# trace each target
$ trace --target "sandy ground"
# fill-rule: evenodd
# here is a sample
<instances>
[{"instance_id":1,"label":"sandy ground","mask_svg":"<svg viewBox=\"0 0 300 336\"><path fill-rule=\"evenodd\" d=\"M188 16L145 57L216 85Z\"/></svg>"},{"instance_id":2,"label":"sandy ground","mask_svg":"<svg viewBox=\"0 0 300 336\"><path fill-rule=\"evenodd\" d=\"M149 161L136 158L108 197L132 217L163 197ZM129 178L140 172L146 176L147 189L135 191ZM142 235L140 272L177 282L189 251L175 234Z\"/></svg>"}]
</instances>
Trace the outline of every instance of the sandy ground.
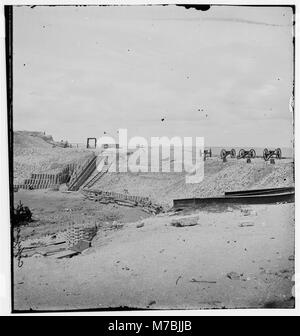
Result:
<instances>
[{"instance_id":1,"label":"sandy ground","mask_svg":"<svg viewBox=\"0 0 300 336\"><path fill-rule=\"evenodd\" d=\"M46 190L33 190L29 191L20 189L17 193L14 193L14 204L16 205L21 201L23 205L29 207L33 214L33 222L22 227L21 232L22 239L34 238L34 239L66 230L68 226L72 222L78 224L83 224L87 226L93 226L96 224L101 227L108 227L113 223L126 223L149 217L147 213L138 208L132 208L109 204L105 205L98 202L94 202L87 200L80 192L66 193L56 191Z\"/></svg>"},{"instance_id":2,"label":"sandy ground","mask_svg":"<svg viewBox=\"0 0 300 336\"><path fill-rule=\"evenodd\" d=\"M142 220L145 226L138 228L136 219L116 231L99 231L93 242L93 246L82 254L69 259L58 260L53 257L34 256L24 259L24 264L20 269L14 262L14 309L19 310L54 310L123 308L164 309L241 308L285 308L294 306L292 294L294 267L294 204L252 205L252 212L246 216L242 208L231 208L221 212L195 212L192 216L198 215L197 225L185 227L173 227L170 222L177 216L160 215Z\"/></svg>"}]
</instances>

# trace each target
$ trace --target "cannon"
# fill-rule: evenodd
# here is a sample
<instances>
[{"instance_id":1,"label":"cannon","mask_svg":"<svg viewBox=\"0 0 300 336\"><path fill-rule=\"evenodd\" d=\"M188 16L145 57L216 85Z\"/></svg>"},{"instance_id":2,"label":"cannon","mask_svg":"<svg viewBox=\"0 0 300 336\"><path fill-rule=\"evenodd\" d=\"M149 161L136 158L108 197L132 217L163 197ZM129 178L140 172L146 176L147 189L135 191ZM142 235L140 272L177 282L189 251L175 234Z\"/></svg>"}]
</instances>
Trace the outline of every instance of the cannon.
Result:
<instances>
[{"instance_id":1,"label":"cannon","mask_svg":"<svg viewBox=\"0 0 300 336\"><path fill-rule=\"evenodd\" d=\"M242 158L246 158L248 160L245 162L250 163L251 163L251 157L253 160L256 156L256 153L254 149L247 150L243 149L240 149L238 156L238 159Z\"/></svg>"},{"instance_id":2,"label":"cannon","mask_svg":"<svg viewBox=\"0 0 300 336\"><path fill-rule=\"evenodd\" d=\"M208 150L204 150L204 154L207 156L212 157L212 152L211 148Z\"/></svg>"},{"instance_id":3,"label":"cannon","mask_svg":"<svg viewBox=\"0 0 300 336\"><path fill-rule=\"evenodd\" d=\"M254 149L247 150L241 149L240 150L238 156L238 158L254 158L256 157L256 153Z\"/></svg>"},{"instance_id":4,"label":"cannon","mask_svg":"<svg viewBox=\"0 0 300 336\"><path fill-rule=\"evenodd\" d=\"M222 149L220 153L221 160L222 158L224 163L225 162L226 162L227 155L228 156L230 155L231 158L235 158L236 157L236 153L235 149L230 149L232 150L228 151L224 149Z\"/></svg>"},{"instance_id":5,"label":"cannon","mask_svg":"<svg viewBox=\"0 0 300 336\"><path fill-rule=\"evenodd\" d=\"M207 157L212 157L212 152L211 148L208 150L204 150L204 161L205 161Z\"/></svg>"},{"instance_id":6,"label":"cannon","mask_svg":"<svg viewBox=\"0 0 300 336\"><path fill-rule=\"evenodd\" d=\"M268 150L266 147L263 151L263 157L265 161L267 161L274 158L281 159L282 157L282 153L280 148L278 148L274 150ZM272 163L274 163L273 161L275 160L273 160Z\"/></svg>"}]
</instances>

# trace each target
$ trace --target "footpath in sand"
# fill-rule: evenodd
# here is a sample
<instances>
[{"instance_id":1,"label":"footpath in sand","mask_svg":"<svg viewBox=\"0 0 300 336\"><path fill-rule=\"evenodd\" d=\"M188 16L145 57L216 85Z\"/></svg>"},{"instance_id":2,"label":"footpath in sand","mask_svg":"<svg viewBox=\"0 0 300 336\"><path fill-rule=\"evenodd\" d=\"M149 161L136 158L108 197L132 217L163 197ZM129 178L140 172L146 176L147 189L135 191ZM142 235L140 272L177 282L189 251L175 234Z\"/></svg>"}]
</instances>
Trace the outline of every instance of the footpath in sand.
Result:
<instances>
[{"instance_id":1,"label":"footpath in sand","mask_svg":"<svg viewBox=\"0 0 300 336\"><path fill-rule=\"evenodd\" d=\"M292 295L294 268L294 204L278 204L276 205L258 205L245 208L230 208L221 212L197 212L187 215L193 217L193 226L178 227L170 224L182 219L182 215L169 216L165 214L126 224L120 230L107 232L99 231L93 242L93 247L82 254L69 259L58 260L50 257L35 256L24 259L24 265L19 269L15 263L14 309L23 310L107 309L120 307L162 309L239 308L285 308L294 306Z\"/></svg>"}]
</instances>

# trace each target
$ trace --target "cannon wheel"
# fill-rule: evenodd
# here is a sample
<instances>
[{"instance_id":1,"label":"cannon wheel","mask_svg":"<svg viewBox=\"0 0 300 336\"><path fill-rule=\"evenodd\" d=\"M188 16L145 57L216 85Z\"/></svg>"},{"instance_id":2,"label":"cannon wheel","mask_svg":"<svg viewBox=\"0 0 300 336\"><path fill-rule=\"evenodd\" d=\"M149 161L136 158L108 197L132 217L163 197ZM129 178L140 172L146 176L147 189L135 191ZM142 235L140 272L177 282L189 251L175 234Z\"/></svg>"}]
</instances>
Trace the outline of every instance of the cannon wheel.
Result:
<instances>
[{"instance_id":1,"label":"cannon wheel","mask_svg":"<svg viewBox=\"0 0 300 336\"><path fill-rule=\"evenodd\" d=\"M236 153L235 149L231 149L231 150L230 154L231 158L235 158L236 157Z\"/></svg>"},{"instance_id":2,"label":"cannon wheel","mask_svg":"<svg viewBox=\"0 0 300 336\"><path fill-rule=\"evenodd\" d=\"M265 161L268 161L269 157L269 151L266 147L263 151L263 157Z\"/></svg>"},{"instance_id":3,"label":"cannon wheel","mask_svg":"<svg viewBox=\"0 0 300 336\"><path fill-rule=\"evenodd\" d=\"M222 149L220 153L221 160L222 158L223 160L226 156L226 150L224 149Z\"/></svg>"},{"instance_id":4,"label":"cannon wheel","mask_svg":"<svg viewBox=\"0 0 300 336\"><path fill-rule=\"evenodd\" d=\"M245 150L244 149L240 149L239 153L239 157L242 158L244 158L245 154Z\"/></svg>"},{"instance_id":5,"label":"cannon wheel","mask_svg":"<svg viewBox=\"0 0 300 336\"><path fill-rule=\"evenodd\" d=\"M250 149L250 157L254 159L256 157L256 153L254 149Z\"/></svg>"},{"instance_id":6,"label":"cannon wheel","mask_svg":"<svg viewBox=\"0 0 300 336\"><path fill-rule=\"evenodd\" d=\"M276 152L276 155L278 159L281 159L282 157L282 153L280 148L277 148L275 152Z\"/></svg>"}]
</instances>

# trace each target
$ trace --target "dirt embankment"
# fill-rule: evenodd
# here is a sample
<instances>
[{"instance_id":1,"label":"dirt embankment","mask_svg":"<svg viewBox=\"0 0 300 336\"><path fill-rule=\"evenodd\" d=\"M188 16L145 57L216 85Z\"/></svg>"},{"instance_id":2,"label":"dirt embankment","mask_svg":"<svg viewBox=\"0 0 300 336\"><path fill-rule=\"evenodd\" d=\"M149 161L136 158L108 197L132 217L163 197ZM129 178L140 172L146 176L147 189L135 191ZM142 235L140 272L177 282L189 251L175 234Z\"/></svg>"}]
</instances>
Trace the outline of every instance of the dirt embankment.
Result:
<instances>
[{"instance_id":1,"label":"dirt embankment","mask_svg":"<svg viewBox=\"0 0 300 336\"><path fill-rule=\"evenodd\" d=\"M254 159L248 165L245 160L229 159L227 163L223 163L220 159L215 157L206 159L204 168L205 174L202 183L192 184L185 183L186 173L106 173L92 188L97 189L125 193L132 195L150 197L154 202L169 206L172 204L172 200L178 198L201 197L209 197L222 195L225 191L240 190L255 188L261 188L291 186L294 184L294 171L292 159L276 160L275 165L269 163L260 158ZM54 147L48 142L49 136L34 132L14 132L14 183L20 183L32 173L56 173L62 170L69 163L79 163L84 160L91 154L90 150L74 148L66 148Z\"/></svg>"},{"instance_id":2,"label":"dirt embankment","mask_svg":"<svg viewBox=\"0 0 300 336\"><path fill-rule=\"evenodd\" d=\"M38 133L34 133L20 131L18 132L14 132L13 155L14 171L14 183L18 184L23 182L24 178L29 178L32 173L56 173L61 171L67 164L83 161L90 155L90 151L84 149L66 148L57 147L48 142L51 136L41 135Z\"/></svg>"},{"instance_id":3,"label":"dirt embankment","mask_svg":"<svg viewBox=\"0 0 300 336\"><path fill-rule=\"evenodd\" d=\"M217 158L210 158L205 163L205 172L203 182L195 184L189 184L185 182L186 173L108 173L101 178L92 188L108 191L123 192L127 190L129 194L149 197L156 202L171 205L173 199L179 198L200 197L210 197L222 195L226 191L276 187L293 186L294 180L293 161L285 159L276 161L275 165L265 162L261 159L255 159L248 165L245 160L238 160L234 159L230 160L226 163Z\"/></svg>"}]
</instances>

